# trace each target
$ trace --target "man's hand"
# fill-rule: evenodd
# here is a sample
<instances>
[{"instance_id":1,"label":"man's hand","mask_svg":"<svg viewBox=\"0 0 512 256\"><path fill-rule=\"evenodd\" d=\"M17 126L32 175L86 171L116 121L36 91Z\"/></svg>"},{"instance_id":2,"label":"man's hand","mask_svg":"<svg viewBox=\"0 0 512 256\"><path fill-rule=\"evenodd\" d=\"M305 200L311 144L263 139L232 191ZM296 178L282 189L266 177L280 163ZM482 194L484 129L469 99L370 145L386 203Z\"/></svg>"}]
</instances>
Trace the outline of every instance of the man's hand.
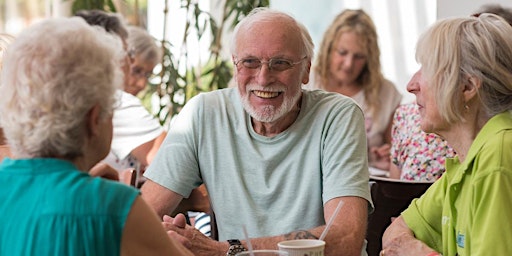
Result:
<instances>
[{"instance_id":1,"label":"man's hand","mask_svg":"<svg viewBox=\"0 0 512 256\"><path fill-rule=\"evenodd\" d=\"M203 234L198 230L191 226L186 224L186 217L182 214L178 214L173 218L164 214L162 224L164 228L167 232L170 237L178 241L183 245L190 250L197 256L225 255L229 247L227 243L224 243L213 240Z\"/></svg>"}]
</instances>

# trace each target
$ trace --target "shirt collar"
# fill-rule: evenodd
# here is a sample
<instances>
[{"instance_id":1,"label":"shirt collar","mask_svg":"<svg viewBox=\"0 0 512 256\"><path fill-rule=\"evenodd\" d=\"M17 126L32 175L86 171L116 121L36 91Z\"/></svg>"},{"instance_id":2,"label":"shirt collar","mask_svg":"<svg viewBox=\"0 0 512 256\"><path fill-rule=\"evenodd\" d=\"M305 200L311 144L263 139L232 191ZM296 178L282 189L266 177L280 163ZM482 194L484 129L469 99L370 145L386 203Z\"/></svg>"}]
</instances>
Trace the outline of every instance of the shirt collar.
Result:
<instances>
[{"instance_id":1,"label":"shirt collar","mask_svg":"<svg viewBox=\"0 0 512 256\"><path fill-rule=\"evenodd\" d=\"M508 130L512 129L512 112L506 111L492 117L482 128L477 135L471 146L465 159L463 163L460 163L458 157L452 158L446 160L446 170L454 170L449 173L445 173L449 176L455 176L460 178L454 180L460 180L465 172L470 166L473 162L481 148L485 145L490 137L494 136L500 132L504 130Z\"/></svg>"}]
</instances>

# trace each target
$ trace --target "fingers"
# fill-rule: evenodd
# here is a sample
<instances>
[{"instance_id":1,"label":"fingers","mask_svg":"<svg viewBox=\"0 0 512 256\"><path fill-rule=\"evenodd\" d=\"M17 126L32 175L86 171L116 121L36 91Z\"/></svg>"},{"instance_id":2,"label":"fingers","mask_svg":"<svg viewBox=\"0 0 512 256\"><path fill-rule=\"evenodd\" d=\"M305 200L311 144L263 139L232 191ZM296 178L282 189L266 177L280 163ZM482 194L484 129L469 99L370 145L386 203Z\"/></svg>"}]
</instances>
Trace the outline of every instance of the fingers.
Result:
<instances>
[{"instance_id":1,"label":"fingers","mask_svg":"<svg viewBox=\"0 0 512 256\"><path fill-rule=\"evenodd\" d=\"M89 170L89 174L92 176L105 178L110 180L119 181L119 173L113 168L109 165L104 163L99 163Z\"/></svg>"},{"instance_id":2,"label":"fingers","mask_svg":"<svg viewBox=\"0 0 512 256\"><path fill-rule=\"evenodd\" d=\"M185 215L181 213L180 213L176 215L172 222L175 225L180 228L185 228L187 224Z\"/></svg>"},{"instance_id":3,"label":"fingers","mask_svg":"<svg viewBox=\"0 0 512 256\"><path fill-rule=\"evenodd\" d=\"M168 236L173 240L177 241L184 246L189 249L192 247L192 242L191 244L190 240L174 231L170 230L171 231L167 231Z\"/></svg>"},{"instance_id":4,"label":"fingers","mask_svg":"<svg viewBox=\"0 0 512 256\"><path fill-rule=\"evenodd\" d=\"M382 157L384 156L388 156L390 154L390 150L391 148L390 144L383 144L382 146L376 147L372 147L370 150L370 151L378 156Z\"/></svg>"},{"instance_id":5,"label":"fingers","mask_svg":"<svg viewBox=\"0 0 512 256\"><path fill-rule=\"evenodd\" d=\"M186 219L186 218L183 214L179 213L173 218L167 215L164 215L162 219L163 220L164 228L166 225L164 224L171 224L177 227L178 228L185 228L187 224Z\"/></svg>"},{"instance_id":6,"label":"fingers","mask_svg":"<svg viewBox=\"0 0 512 256\"><path fill-rule=\"evenodd\" d=\"M173 222L173 218L168 215L164 215L162 219L163 219L164 222L167 222L172 223Z\"/></svg>"}]
</instances>

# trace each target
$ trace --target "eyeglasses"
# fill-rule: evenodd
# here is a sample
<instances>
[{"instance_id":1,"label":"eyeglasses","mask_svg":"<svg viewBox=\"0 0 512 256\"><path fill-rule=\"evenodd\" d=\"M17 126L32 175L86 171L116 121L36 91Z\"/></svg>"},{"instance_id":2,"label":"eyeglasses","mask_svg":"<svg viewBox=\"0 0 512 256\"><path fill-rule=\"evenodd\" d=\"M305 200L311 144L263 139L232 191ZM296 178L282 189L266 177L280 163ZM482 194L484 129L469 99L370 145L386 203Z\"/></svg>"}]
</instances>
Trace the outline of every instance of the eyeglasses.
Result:
<instances>
[{"instance_id":1,"label":"eyeglasses","mask_svg":"<svg viewBox=\"0 0 512 256\"><path fill-rule=\"evenodd\" d=\"M147 72L142 68L138 66L135 66L131 68L131 75L136 77L139 78L143 78L148 79L152 77L153 75L153 73L151 72Z\"/></svg>"},{"instance_id":2,"label":"eyeglasses","mask_svg":"<svg viewBox=\"0 0 512 256\"><path fill-rule=\"evenodd\" d=\"M305 56L298 61L294 62L292 60L281 58L272 58L268 61L263 61L259 59L255 58L246 58L233 61L234 65L240 69L241 68L248 72L255 72L260 69L263 64L268 64L269 70L274 71L281 72L293 68L297 64L298 64L307 58Z\"/></svg>"}]
</instances>

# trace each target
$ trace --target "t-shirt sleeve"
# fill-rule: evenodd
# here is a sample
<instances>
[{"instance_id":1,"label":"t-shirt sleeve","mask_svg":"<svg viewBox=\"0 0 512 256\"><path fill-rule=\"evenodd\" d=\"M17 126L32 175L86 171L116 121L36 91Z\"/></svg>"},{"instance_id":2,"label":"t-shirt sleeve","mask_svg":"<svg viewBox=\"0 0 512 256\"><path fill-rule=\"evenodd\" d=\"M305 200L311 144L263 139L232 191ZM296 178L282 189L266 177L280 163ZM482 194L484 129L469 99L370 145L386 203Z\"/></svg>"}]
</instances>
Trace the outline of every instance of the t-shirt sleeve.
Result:
<instances>
[{"instance_id":1,"label":"t-shirt sleeve","mask_svg":"<svg viewBox=\"0 0 512 256\"><path fill-rule=\"evenodd\" d=\"M435 183L418 199L414 199L406 210L401 214L408 227L412 230L416 238L426 243L430 247L438 251L442 251L442 246L441 239L442 228L441 224L442 220L442 210L444 199L446 183L447 183L447 177L443 177Z\"/></svg>"},{"instance_id":2,"label":"t-shirt sleeve","mask_svg":"<svg viewBox=\"0 0 512 256\"><path fill-rule=\"evenodd\" d=\"M118 158L122 160L128 156L132 150L141 145L158 137L164 131L157 118L150 114L148 110L143 106L139 99L132 95L123 92L121 96L121 105L114 110L113 121L113 136L111 148L111 152Z\"/></svg>"},{"instance_id":3,"label":"t-shirt sleeve","mask_svg":"<svg viewBox=\"0 0 512 256\"><path fill-rule=\"evenodd\" d=\"M185 197L188 197L193 188L201 183L198 154L197 143L198 124L202 123L199 119L202 112L203 103L201 95L197 95L188 101L174 121L168 133L157 154L149 167L143 175L153 181Z\"/></svg>"},{"instance_id":4,"label":"t-shirt sleeve","mask_svg":"<svg viewBox=\"0 0 512 256\"><path fill-rule=\"evenodd\" d=\"M331 199L340 196L357 196L366 199L369 203L371 212L372 206L368 184L369 176L366 143L366 137L362 110L354 102L340 109L335 118L329 122L324 142L325 144L322 150L323 192L323 202L324 204Z\"/></svg>"}]
</instances>

